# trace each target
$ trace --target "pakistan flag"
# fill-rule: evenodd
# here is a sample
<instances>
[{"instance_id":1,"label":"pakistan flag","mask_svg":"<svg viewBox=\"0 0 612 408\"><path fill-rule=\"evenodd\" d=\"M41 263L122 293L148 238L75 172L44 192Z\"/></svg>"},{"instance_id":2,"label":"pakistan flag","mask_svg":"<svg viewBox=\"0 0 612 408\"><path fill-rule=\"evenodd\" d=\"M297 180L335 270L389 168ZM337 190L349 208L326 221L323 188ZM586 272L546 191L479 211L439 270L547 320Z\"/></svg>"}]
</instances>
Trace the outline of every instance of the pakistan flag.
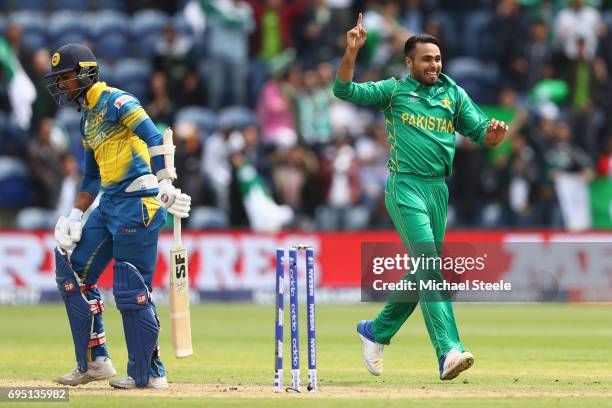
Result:
<instances>
[{"instance_id":1,"label":"pakistan flag","mask_svg":"<svg viewBox=\"0 0 612 408\"><path fill-rule=\"evenodd\" d=\"M260 232L276 232L282 229L283 226L291 222L294 216L293 211L289 206L283 205L279 205L274 201L261 177L254 166L246 161L241 160L236 172L239 188L251 228L255 231Z\"/></svg>"},{"instance_id":2,"label":"pakistan flag","mask_svg":"<svg viewBox=\"0 0 612 408\"><path fill-rule=\"evenodd\" d=\"M593 228L600 229L612 229L612 179L600 178L591 182L590 189L591 203L593 223Z\"/></svg>"},{"instance_id":3,"label":"pakistan flag","mask_svg":"<svg viewBox=\"0 0 612 408\"><path fill-rule=\"evenodd\" d=\"M20 129L25 130L29 129L32 116L32 104L36 98L36 91L32 82L23 69L9 44L4 38L0 38L0 68L4 73L3 77L5 83L3 85L6 89L13 114Z\"/></svg>"}]
</instances>

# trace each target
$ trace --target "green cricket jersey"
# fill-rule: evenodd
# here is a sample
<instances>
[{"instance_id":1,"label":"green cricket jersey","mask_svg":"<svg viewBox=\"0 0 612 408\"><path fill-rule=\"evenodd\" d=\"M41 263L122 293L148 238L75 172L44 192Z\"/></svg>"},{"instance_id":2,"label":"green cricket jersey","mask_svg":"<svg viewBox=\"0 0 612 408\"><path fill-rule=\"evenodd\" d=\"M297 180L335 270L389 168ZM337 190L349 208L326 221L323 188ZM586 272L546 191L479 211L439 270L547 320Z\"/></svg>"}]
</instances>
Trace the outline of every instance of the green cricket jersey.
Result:
<instances>
[{"instance_id":1,"label":"green cricket jersey","mask_svg":"<svg viewBox=\"0 0 612 408\"><path fill-rule=\"evenodd\" d=\"M489 120L469 97L466 92L449 77L441 73L437 82L429 88L408 76L402 80L391 78L377 82L357 83L350 81L342 81L336 78L333 89L335 96L341 99L362 105L375 106L383 112L388 130L388 140L390 148L390 158L388 162L389 171L429 177L445 177L450 175L455 149L455 132L468 137L479 145L483 144Z\"/></svg>"}]
</instances>

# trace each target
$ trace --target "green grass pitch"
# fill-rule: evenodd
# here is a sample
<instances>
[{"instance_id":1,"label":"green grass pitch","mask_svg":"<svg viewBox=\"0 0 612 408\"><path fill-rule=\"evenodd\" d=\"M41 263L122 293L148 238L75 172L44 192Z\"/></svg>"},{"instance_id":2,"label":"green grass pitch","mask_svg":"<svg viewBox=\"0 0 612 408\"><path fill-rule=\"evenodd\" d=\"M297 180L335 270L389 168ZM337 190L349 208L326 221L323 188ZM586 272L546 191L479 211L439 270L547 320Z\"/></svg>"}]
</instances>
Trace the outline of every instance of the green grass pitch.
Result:
<instances>
[{"instance_id":1,"label":"green grass pitch","mask_svg":"<svg viewBox=\"0 0 612 408\"><path fill-rule=\"evenodd\" d=\"M416 312L385 350L385 371L382 377L373 377L363 368L360 343L355 333L356 321L373 317L381 305L320 305L317 309L318 369L320 392L316 394L273 393L273 342L274 312L272 307L247 304L210 304L191 308L195 356L177 361L172 355L167 309L160 307L162 357L167 367L172 389L165 391L141 390L132 391L112 390L104 381L70 389L70 406L139 407L163 406L234 407L269 407L273 406L310 407L406 407L540 407L612 407L612 305L571 305L567 304L509 305L458 304L455 308L463 343L475 356L475 365L452 382L443 382L438 379L437 363L420 314ZM0 386L52 386L51 379L74 368L74 356L63 304L28 307L0 307ZM110 306L105 313L109 348L116 367L122 376L125 372L126 353L119 312ZM306 386L305 309L300 308L301 328L302 385ZM290 381L288 329L285 335L285 385ZM13 404L21 408L28 404Z\"/></svg>"}]
</instances>

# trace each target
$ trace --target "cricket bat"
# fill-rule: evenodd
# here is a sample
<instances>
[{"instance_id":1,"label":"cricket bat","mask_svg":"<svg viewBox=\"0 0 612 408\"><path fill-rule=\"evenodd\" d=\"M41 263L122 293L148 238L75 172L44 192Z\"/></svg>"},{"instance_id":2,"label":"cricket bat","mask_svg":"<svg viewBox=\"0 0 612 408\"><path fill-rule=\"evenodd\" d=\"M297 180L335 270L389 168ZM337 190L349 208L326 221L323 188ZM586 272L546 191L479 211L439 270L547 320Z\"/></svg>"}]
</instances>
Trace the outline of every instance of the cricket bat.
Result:
<instances>
[{"instance_id":1,"label":"cricket bat","mask_svg":"<svg viewBox=\"0 0 612 408\"><path fill-rule=\"evenodd\" d=\"M181 230L181 219L175 215L173 219L174 231L174 236L173 245L170 254L169 304L170 315L173 344L173 351L176 358L183 358L191 356L193 353L191 331L189 293L188 262L188 256L186 248L182 245ZM164 155L166 167L174 170L174 156L173 133L171 128L167 128L163 135L163 145L172 152Z\"/></svg>"},{"instance_id":2,"label":"cricket bat","mask_svg":"<svg viewBox=\"0 0 612 408\"><path fill-rule=\"evenodd\" d=\"M170 255L171 263L170 269L169 300L170 317L172 329L173 351L176 358L184 358L193 355L190 318L189 287L188 270L188 257L186 248L183 246L181 236L181 219L174 215L174 240Z\"/></svg>"}]
</instances>

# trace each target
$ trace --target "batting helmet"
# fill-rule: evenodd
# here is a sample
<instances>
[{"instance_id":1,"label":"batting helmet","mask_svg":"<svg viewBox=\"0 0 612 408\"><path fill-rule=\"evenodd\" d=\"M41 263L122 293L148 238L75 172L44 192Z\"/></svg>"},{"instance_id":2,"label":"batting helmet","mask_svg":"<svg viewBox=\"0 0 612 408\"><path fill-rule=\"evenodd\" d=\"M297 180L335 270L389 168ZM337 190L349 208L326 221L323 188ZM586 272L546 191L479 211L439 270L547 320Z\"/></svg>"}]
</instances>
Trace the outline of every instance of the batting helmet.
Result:
<instances>
[{"instance_id":1,"label":"batting helmet","mask_svg":"<svg viewBox=\"0 0 612 408\"><path fill-rule=\"evenodd\" d=\"M51 96L59 106L65 106L83 96L87 89L98 80L99 74L98 66L95 55L89 48L81 44L65 44L56 50L53 54L51 60L51 71L44 76L47 78L54 78L53 82L47 85L47 89ZM71 91L80 91L74 96L69 98L67 94L68 90L63 90L57 85L72 80L60 81L57 76L70 71L76 72L78 76L74 79L80 84L78 88Z\"/></svg>"}]
</instances>

